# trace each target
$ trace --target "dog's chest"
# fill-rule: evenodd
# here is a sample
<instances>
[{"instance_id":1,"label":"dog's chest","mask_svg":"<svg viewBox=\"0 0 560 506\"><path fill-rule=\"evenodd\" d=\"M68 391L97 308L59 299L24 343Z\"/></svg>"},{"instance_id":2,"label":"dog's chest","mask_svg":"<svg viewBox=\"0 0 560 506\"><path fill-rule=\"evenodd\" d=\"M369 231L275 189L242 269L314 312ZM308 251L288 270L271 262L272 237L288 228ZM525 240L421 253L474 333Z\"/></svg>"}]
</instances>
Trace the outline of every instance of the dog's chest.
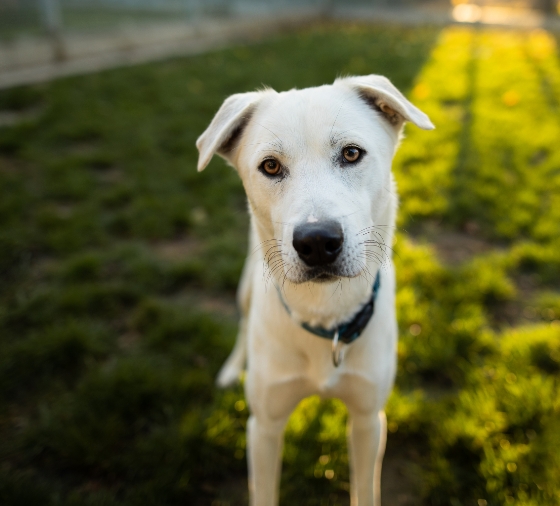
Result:
<instances>
[{"instance_id":1,"label":"dog's chest","mask_svg":"<svg viewBox=\"0 0 560 506\"><path fill-rule=\"evenodd\" d=\"M329 376L326 381L318 382L311 376L303 375L275 381L271 381L257 389L261 391L264 402L264 408L270 418L274 419L280 417L282 413L289 412L296 406L292 404L294 399L300 399L313 395L319 395L322 399L337 398L342 400L352 412L368 413L374 411L381 398L386 396L386 392L382 392L379 386L359 375L349 372L341 372Z\"/></svg>"},{"instance_id":2,"label":"dog's chest","mask_svg":"<svg viewBox=\"0 0 560 506\"><path fill-rule=\"evenodd\" d=\"M383 360L384 356L379 349L366 346L366 342L357 341L345 347L341 365L337 368L332 365L330 350L330 345L327 352L323 346L323 354L317 353L307 357L307 366L305 374L305 379L311 394L317 394L323 398L338 398L344 401L352 410L360 412L369 412L390 394L394 375L394 357L387 357Z\"/></svg>"}]
</instances>

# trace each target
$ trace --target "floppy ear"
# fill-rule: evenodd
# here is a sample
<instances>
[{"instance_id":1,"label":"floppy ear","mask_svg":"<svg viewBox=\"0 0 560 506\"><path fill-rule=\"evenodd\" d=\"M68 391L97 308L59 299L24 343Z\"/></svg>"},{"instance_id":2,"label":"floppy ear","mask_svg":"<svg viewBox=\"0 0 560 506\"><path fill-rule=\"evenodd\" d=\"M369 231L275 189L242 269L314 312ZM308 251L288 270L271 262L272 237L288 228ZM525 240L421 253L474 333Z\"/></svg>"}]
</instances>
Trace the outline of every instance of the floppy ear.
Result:
<instances>
[{"instance_id":1,"label":"floppy ear","mask_svg":"<svg viewBox=\"0 0 560 506\"><path fill-rule=\"evenodd\" d=\"M435 128L428 116L410 102L386 77L378 75L349 77L335 80L335 84L341 84L349 86L357 91L361 97L384 116L394 125L400 127L405 120L413 123L417 126L426 130L430 130Z\"/></svg>"},{"instance_id":2,"label":"floppy ear","mask_svg":"<svg viewBox=\"0 0 560 506\"><path fill-rule=\"evenodd\" d=\"M220 108L210 124L203 134L197 140L196 145L199 151L199 157L197 169L201 171L208 165L214 154L218 154L228 160L228 155L234 148L236 141L249 120L253 112L256 105L262 96L264 92L250 92L248 93L234 94L226 99Z\"/></svg>"}]
</instances>

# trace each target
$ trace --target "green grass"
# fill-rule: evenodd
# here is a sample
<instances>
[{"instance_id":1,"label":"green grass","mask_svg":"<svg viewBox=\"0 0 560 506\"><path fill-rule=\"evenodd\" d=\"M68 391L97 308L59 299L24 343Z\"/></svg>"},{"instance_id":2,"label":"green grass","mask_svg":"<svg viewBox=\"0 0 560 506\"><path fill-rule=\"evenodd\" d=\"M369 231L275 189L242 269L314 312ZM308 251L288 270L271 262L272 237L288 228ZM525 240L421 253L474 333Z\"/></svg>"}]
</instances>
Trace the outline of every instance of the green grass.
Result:
<instances>
[{"instance_id":1,"label":"green grass","mask_svg":"<svg viewBox=\"0 0 560 506\"><path fill-rule=\"evenodd\" d=\"M398 383L388 407L390 457L400 462L405 485L423 505L560 505L560 405L557 394L560 381L560 254L559 228L560 162L556 146L559 132L560 68L555 39L543 32L524 33L344 25L326 26L205 55L113 71L0 93L0 110L24 111L26 120L0 131L0 503L8 505L236 505L246 503L245 426L248 414L241 388L220 393L212 381L232 345L236 330L234 294L246 250L247 220L243 190L235 172L216 159L204 173L197 174L195 141L226 96L267 84L280 90L329 83L339 74L384 73L430 115L438 127L433 133L410 129L394 164L402 201L395 249L399 288L397 298L400 331ZM344 405L311 398L303 402L288 423L281 504L328 505L349 504Z\"/></svg>"}]
</instances>

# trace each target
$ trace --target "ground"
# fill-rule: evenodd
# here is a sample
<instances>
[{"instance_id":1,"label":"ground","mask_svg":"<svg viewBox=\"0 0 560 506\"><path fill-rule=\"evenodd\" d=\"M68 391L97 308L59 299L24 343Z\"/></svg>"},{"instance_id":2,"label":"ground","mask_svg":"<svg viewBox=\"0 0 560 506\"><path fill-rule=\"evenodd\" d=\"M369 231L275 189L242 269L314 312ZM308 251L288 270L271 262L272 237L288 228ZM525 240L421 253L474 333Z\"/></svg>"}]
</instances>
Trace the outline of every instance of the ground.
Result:
<instances>
[{"instance_id":1,"label":"ground","mask_svg":"<svg viewBox=\"0 0 560 506\"><path fill-rule=\"evenodd\" d=\"M226 96L267 84L279 90L323 84L342 74L384 73L432 118L438 129L424 133L409 126L394 165L401 201L395 252L398 276L399 362L397 385L387 407L389 434L384 488L386 505L558 505L560 461L560 292L560 201L560 115L560 67L555 36L543 31L520 32L451 28L405 28L369 25L324 25L249 46L0 92L0 131L0 503L7 505L236 505L246 503L245 426L248 414L241 388L219 392L212 383L232 344L236 333L235 289L246 250L247 218L242 187L234 171L218 160L198 175L194 143ZM302 402L287 427L281 504L324 505L349 504L344 405L310 398Z\"/></svg>"}]
</instances>

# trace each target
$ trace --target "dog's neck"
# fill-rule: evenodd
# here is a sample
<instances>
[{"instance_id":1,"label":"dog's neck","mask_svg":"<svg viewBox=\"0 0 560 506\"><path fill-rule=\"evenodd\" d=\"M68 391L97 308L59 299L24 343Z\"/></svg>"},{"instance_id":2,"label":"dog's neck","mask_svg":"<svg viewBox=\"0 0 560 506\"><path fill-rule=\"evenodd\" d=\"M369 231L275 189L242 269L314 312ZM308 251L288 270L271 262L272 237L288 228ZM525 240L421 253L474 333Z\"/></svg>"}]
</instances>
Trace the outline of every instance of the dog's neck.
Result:
<instances>
[{"instance_id":1,"label":"dog's neck","mask_svg":"<svg viewBox=\"0 0 560 506\"><path fill-rule=\"evenodd\" d=\"M293 319L299 323L306 323L314 327L322 327L326 329L330 329L353 318L355 314L361 310L371 297L375 275L379 266L368 265L368 269L373 274L356 278L342 278L333 282L323 283L309 282L298 285L285 283L283 287L278 288L278 296L282 298L284 303L288 308Z\"/></svg>"},{"instance_id":2,"label":"dog's neck","mask_svg":"<svg viewBox=\"0 0 560 506\"><path fill-rule=\"evenodd\" d=\"M295 284L285 280L282 272L274 277L273 282L276 288L270 284L279 300L288 308L292 318L299 323L306 323L312 326L330 329L353 318L356 313L370 300L377 272L381 269L381 283L383 283L383 264L372 256L368 260L363 274L355 278L343 278L337 279L332 282L310 282ZM396 194L388 200L386 207L381 214L379 222L384 227L376 228L377 241L381 234L384 244L391 246L393 239L393 227L397 203ZM390 247L383 256L386 261L390 261ZM259 237L261 242L267 239Z\"/></svg>"}]
</instances>

